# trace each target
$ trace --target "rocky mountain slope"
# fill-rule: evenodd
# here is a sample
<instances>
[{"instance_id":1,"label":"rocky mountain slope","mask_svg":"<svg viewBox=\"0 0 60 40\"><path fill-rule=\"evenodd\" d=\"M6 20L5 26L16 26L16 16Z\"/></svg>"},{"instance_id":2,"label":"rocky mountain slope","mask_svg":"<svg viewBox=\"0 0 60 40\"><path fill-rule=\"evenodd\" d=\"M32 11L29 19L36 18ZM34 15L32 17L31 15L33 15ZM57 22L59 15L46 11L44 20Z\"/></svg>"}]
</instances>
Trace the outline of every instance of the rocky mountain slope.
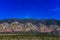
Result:
<instances>
[{"instance_id":1,"label":"rocky mountain slope","mask_svg":"<svg viewBox=\"0 0 60 40\"><path fill-rule=\"evenodd\" d=\"M58 33L56 32L60 33L60 20L48 19L39 19L41 20L37 19L3 19L1 20L0 21L0 32L34 32L45 33L49 33L53 32Z\"/></svg>"}]
</instances>

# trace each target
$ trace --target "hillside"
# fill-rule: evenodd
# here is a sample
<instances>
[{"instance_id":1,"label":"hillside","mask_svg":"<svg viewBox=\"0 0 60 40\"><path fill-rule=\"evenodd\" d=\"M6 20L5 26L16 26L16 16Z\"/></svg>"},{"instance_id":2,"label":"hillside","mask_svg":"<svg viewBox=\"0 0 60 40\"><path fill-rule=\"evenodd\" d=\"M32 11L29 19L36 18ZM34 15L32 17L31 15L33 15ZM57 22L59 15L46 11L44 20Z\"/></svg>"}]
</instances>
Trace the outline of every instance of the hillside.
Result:
<instances>
[{"instance_id":1,"label":"hillside","mask_svg":"<svg viewBox=\"0 0 60 40\"><path fill-rule=\"evenodd\" d=\"M9 33L13 32L17 32L22 33L20 32L27 33L25 32L30 33L45 33L52 34L50 33L56 34L60 34L60 20L48 19L1 19L0 22L0 33L4 33L11 32Z\"/></svg>"}]
</instances>

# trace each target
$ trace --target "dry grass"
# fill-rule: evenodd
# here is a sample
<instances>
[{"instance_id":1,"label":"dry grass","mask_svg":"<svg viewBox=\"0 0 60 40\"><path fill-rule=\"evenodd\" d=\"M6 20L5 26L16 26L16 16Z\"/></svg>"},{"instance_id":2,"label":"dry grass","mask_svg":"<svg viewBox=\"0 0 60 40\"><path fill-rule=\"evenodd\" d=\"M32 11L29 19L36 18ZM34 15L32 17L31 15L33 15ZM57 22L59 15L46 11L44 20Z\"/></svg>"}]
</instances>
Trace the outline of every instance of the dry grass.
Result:
<instances>
[{"instance_id":1,"label":"dry grass","mask_svg":"<svg viewBox=\"0 0 60 40\"><path fill-rule=\"evenodd\" d=\"M14 34L10 34L6 35L8 34L2 34L4 35L0 34L0 40L60 40L60 36L48 36L44 35L46 36L42 35L22 35L16 34L18 35Z\"/></svg>"}]
</instances>

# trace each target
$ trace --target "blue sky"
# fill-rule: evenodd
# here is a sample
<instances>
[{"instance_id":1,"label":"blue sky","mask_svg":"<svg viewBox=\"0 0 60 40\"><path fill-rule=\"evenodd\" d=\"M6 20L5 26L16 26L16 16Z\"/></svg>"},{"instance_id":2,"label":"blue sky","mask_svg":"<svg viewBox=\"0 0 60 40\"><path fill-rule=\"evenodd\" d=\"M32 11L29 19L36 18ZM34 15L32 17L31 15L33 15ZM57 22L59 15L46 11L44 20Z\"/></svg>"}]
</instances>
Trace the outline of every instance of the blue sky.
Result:
<instances>
[{"instance_id":1,"label":"blue sky","mask_svg":"<svg viewBox=\"0 0 60 40\"><path fill-rule=\"evenodd\" d=\"M0 0L0 19L9 18L34 18L47 19L60 19L60 0Z\"/></svg>"}]
</instances>

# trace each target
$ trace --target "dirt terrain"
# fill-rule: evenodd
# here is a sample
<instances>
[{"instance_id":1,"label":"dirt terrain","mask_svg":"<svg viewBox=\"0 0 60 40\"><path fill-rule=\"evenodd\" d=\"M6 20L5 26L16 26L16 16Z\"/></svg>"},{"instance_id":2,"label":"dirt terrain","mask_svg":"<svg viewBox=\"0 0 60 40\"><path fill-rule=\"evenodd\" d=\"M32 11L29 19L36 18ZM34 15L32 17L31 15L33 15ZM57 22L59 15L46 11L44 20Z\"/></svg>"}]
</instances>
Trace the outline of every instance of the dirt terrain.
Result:
<instances>
[{"instance_id":1,"label":"dirt terrain","mask_svg":"<svg viewBox=\"0 0 60 40\"><path fill-rule=\"evenodd\" d=\"M52 35L40 35L42 36L38 35L21 35L17 34L16 36L16 34L12 35L14 34L10 34L6 35L8 34L2 34L4 35L0 34L0 40L60 40L60 36Z\"/></svg>"}]
</instances>

